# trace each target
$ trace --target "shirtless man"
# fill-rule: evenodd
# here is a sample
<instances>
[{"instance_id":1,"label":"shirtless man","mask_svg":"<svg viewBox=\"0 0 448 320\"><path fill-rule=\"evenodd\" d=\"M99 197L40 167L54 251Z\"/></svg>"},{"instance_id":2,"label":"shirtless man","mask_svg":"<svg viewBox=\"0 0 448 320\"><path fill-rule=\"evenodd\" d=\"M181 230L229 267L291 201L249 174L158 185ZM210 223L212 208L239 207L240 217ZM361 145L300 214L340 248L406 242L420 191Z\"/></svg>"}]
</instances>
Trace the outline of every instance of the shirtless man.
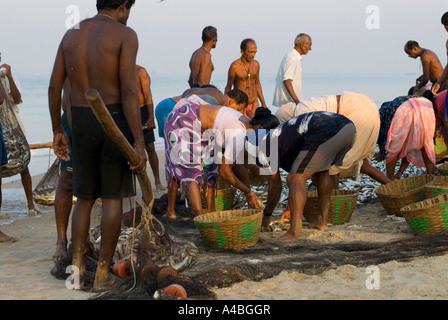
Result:
<instances>
[{"instance_id":1,"label":"shirtless man","mask_svg":"<svg viewBox=\"0 0 448 320\"><path fill-rule=\"evenodd\" d=\"M145 148L147 152L151 168L154 176L156 189L157 191L161 191L165 190L160 180L159 167L159 162L154 143L155 141L154 128L155 130L154 108L151 90L151 80L149 75L145 68L137 65L137 73L138 79L137 79L140 101L141 119L142 121L145 144Z\"/></svg>"},{"instance_id":2,"label":"shirtless man","mask_svg":"<svg viewBox=\"0 0 448 320\"><path fill-rule=\"evenodd\" d=\"M138 39L136 33L126 25L134 0L97 0L98 14L92 18L81 21L79 29L68 30L64 36L58 49L51 77L48 96L54 139L54 151L57 156L66 161L70 159L70 149L69 142L61 123L61 94L64 82L67 76L71 85L70 100L71 104L72 154L74 176L73 185L73 192L77 199L72 218L72 264L79 269L80 288L86 282L87 275L84 263L84 252L89 230L91 210L97 198L102 198L103 214L101 220L101 245L93 289L98 290L108 289L116 283L118 279L109 272L121 228L122 216L122 198L135 195L131 171L140 172L146 169L147 159L144 144L139 108L139 99L137 86L136 59L138 48ZM84 96L89 87L99 91L114 120L130 142L134 142L134 149L139 159L139 164L129 167L128 162L115 146L110 143Z\"/></svg>"},{"instance_id":3,"label":"shirtless man","mask_svg":"<svg viewBox=\"0 0 448 320\"><path fill-rule=\"evenodd\" d=\"M414 91L422 88L429 82L435 83L439 78L442 74L443 68L437 55L432 51L428 49L423 48L415 41L410 40L406 43L404 47L405 53L411 58L418 59L416 58L420 57L423 70L423 74L418 78L416 80L416 86L414 87Z\"/></svg>"},{"instance_id":4,"label":"shirtless man","mask_svg":"<svg viewBox=\"0 0 448 320\"><path fill-rule=\"evenodd\" d=\"M227 84L225 88L225 93L229 92L232 88L244 91L248 96L249 102L243 113L248 117L253 118L256 109L260 106L259 101L260 100L262 106L266 107L261 85L259 79L260 66L259 62L254 59L257 52L257 46L254 40L250 39L246 39L241 42L240 48L241 50L241 57L233 62L229 68Z\"/></svg>"},{"instance_id":5,"label":"shirtless man","mask_svg":"<svg viewBox=\"0 0 448 320\"><path fill-rule=\"evenodd\" d=\"M444 69L442 74L436 82L434 82L431 91L435 94L444 90L444 89L448 89L448 83L447 85L448 79L448 62ZM448 12L445 12L441 18L441 22L447 32L448 32ZM448 55L448 39L446 42L446 47L447 57Z\"/></svg>"},{"instance_id":6,"label":"shirtless man","mask_svg":"<svg viewBox=\"0 0 448 320\"><path fill-rule=\"evenodd\" d=\"M190 76L188 81L190 88L199 87L210 84L211 76L214 69L213 64L211 60L211 50L215 48L218 41L217 30L214 26L208 26L203 29L202 36L203 45L193 53L189 63L189 66L191 71Z\"/></svg>"}]
</instances>

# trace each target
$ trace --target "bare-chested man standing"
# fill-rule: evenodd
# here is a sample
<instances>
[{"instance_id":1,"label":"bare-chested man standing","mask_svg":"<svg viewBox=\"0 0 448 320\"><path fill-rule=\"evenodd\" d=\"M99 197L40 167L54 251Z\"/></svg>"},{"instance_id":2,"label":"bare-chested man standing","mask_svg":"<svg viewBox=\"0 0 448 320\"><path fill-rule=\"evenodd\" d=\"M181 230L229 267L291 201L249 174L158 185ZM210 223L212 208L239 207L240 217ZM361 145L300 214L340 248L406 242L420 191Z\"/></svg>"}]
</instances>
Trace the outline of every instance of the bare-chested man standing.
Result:
<instances>
[{"instance_id":1,"label":"bare-chested man standing","mask_svg":"<svg viewBox=\"0 0 448 320\"><path fill-rule=\"evenodd\" d=\"M254 59L257 52L257 46L254 40L250 39L246 39L241 42L240 48L241 50L241 57L233 62L229 68L227 84L225 89L225 93L229 92L232 88L241 90L247 94L249 99L249 102L243 113L252 119L256 109L260 106L259 101L261 102L261 106L267 107L266 106L259 78L260 66L259 62Z\"/></svg>"},{"instance_id":2,"label":"bare-chested man standing","mask_svg":"<svg viewBox=\"0 0 448 320\"><path fill-rule=\"evenodd\" d=\"M199 87L210 84L211 77L214 67L211 58L211 50L215 48L218 41L217 30L214 26L208 26L203 29L202 36L203 45L193 53L189 63L189 66L191 71L190 76L188 81L190 88Z\"/></svg>"},{"instance_id":3,"label":"bare-chested man standing","mask_svg":"<svg viewBox=\"0 0 448 320\"><path fill-rule=\"evenodd\" d=\"M145 170L147 159L144 144L140 115L136 68L136 57L138 49L138 39L136 33L126 25L130 12L135 0L97 0L98 14L94 17L81 22L78 29L67 30L58 49L49 88L49 102L54 138L54 152L60 159L69 160L71 155L73 163L73 192L77 199L72 218L72 229L73 265L79 268L80 282L81 287L87 279L84 263L84 251L89 229L91 210L97 198L101 198L103 210L101 221L101 245L94 285L95 290L108 289L118 281L109 271L121 228L122 198L135 195L131 170L140 172ZM85 92L91 88L98 90L116 124L131 143L134 142L134 149L140 159L138 165L129 167L126 159L105 134L84 96ZM70 91L72 143L70 153L69 142L61 124L61 94L64 82L67 76L72 86Z\"/></svg>"},{"instance_id":4,"label":"bare-chested man standing","mask_svg":"<svg viewBox=\"0 0 448 320\"><path fill-rule=\"evenodd\" d=\"M411 58L418 59L416 58L420 57L423 70L423 74L418 78L416 80L416 86L413 88L417 90L422 88L429 82L435 83L439 79L443 72L443 68L437 55L432 51L428 49L422 48L416 41L410 40L405 45L404 50L407 55Z\"/></svg>"},{"instance_id":5,"label":"bare-chested man standing","mask_svg":"<svg viewBox=\"0 0 448 320\"><path fill-rule=\"evenodd\" d=\"M445 85L447 90L448 86L447 84L448 80L448 62L444 69L442 74L438 80L433 84L432 89L431 89L434 94L436 94L441 91L443 91L443 86ZM448 12L446 12L442 15L441 22L442 24L447 32L448 32ZM446 42L446 46L447 58L448 56L448 39Z\"/></svg>"}]
</instances>

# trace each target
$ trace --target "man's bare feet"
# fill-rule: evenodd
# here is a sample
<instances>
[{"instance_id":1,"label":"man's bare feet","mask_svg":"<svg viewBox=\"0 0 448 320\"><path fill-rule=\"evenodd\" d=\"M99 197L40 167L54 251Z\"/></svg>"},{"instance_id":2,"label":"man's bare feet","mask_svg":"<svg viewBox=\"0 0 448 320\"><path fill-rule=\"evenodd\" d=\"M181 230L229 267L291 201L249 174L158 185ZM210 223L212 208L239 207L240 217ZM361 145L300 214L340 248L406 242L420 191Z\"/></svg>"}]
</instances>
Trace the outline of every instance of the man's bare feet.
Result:
<instances>
[{"instance_id":1,"label":"man's bare feet","mask_svg":"<svg viewBox=\"0 0 448 320\"><path fill-rule=\"evenodd\" d=\"M174 213L176 212L169 213L171 212L168 212L164 215L162 216L167 219L171 219L173 220L177 218L176 214Z\"/></svg>"},{"instance_id":2,"label":"man's bare feet","mask_svg":"<svg viewBox=\"0 0 448 320\"><path fill-rule=\"evenodd\" d=\"M115 286L121 283L122 279L110 273L108 273L106 278L104 279L99 279L98 274L95 278L94 283L93 290L99 292L112 289Z\"/></svg>"},{"instance_id":3,"label":"man's bare feet","mask_svg":"<svg viewBox=\"0 0 448 320\"><path fill-rule=\"evenodd\" d=\"M0 243L5 243L9 244L15 242L19 241L18 240L17 238L13 237L11 237L7 235L1 231L0 232Z\"/></svg>"},{"instance_id":4,"label":"man's bare feet","mask_svg":"<svg viewBox=\"0 0 448 320\"><path fill-rule=\"evenodd\" d=\"M52 258L55 262L59 261L67 257L67 250L66 243L57 242L55 252Z\"/></svg>"},{"instance_id":5,"label":"man's bare feet","mask_svg":"<svg viewBox=\"0 0 448 320\"><path fill-rule=\"evenodd\" d=\"M316 221L314 223L310 224L309 228L314 229L316 229L322 231L326 231L328 230L328 226L327 223L324 223Z\"/></svg>"},{"instance_id":6,"label":"man's bare feet","mask_svg":"<svg viewBox=\"0 0 448 320\"><path fill-rule=\"evenodd\" d=\"M280 237L280 241L286 243L294 242L295 241L299 240L301 235L300 234L298 235L290 231L289 231L284 234L284 235Z\"/></svg>"}]
</instances>

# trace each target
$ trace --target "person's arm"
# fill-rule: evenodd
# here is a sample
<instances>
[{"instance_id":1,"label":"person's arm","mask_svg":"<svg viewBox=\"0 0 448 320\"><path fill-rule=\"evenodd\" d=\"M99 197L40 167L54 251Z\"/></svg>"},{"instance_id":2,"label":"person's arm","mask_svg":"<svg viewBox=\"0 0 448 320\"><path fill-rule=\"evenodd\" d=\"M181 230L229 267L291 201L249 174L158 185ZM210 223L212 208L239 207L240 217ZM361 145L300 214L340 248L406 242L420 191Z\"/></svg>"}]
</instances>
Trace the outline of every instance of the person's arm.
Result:
<instances>
[{"instance_id":1,"label":"person's arm","mask_svg":"<svg viewBox=\"0 0 448 320\"><path fill-rule=\"evenodd\" d=\"M120 56L119 75L121 87L121 94L124 114L128 123L134 139L134 149L139 159L139 164L129 167L134 171L140 172L146 169L147 156L146 154L140 115L139 98L137 83L136 58L138 49L138 39L136 33L129 28L127 34L122 43Z\"/></svg>"},{"instance_id":2,"label":"person's arm","mask_svg":"<svg viewBox=\"0 0 448 320\"><path fill-rule=\"evenodd\" d=\"M264 97L263 93L262 88L259 77L260 73L260 67L258 63L257 64L257 69L255 82L257 95L258 99L260 100L261 106L267 107Z\"/></svg>"},{"instance_id":3,"label":"person's arm","mask_svg":"<svg viewBox=\"0 0 448 320\"><path fill-rule=\"evenodd\" d=\"M430 61L428 61L428 59L422 57L421 59L422 63L423 73L417 80L416 85L417 89L419 89L423 87L427 84L430 79Z\"/></svg>"},{"instance_id":4,"label":"person's arm","mask_svg":"<svg viewBox=\"0 0 448 320\"><path fill-rule=\"evenodd\" d=\"M293 100L295 104L301 103L300 102L297 96L294 91L291 78L286 80L284 80L283 83L287 91Z\"/></svg>"},{"instance_id":5,"label":"person's arm","mask_svg":"<svg viewBox=\"0 0 448 320\"><path fill-rule=\"evenodd\" d=\"M22 103L21 94L17 87L12 75L11 68L9 65L5 64L4 64L0 66L0 68L5 68L6 70L6 76L9 82L11 91L11 95L15 104L19 104Z\"/></svg>"},{"instance_id":6,"label":"person's arm","mask_svg":"<svg viewBox=\"0 0 448 320\"><path fill-rule=\"evenodd\" d=\"M151 88L151 80L149 75L145 69L140 67L139 71L139 75L141 87L144 97L145 104L148 110L149 117L145 125L146 125L147 129L152 130L150 129L155 129L154 113L154 109Z\"/></svg>"},{"instance_id":7,"label":"person's arm","mask_svg":"<svg viewBox=\"0 0 448 320\"><path fill-rule=\"evenodd\" d=\"M445 83L448 79L448 61L446 65L440 78L433 84L432 89L431 89L434 94L437 94L441 86L441 83ZM446 43L447 55L447 59L448 57L448 39Z\"/></svg>"},{"instance_id":8,"label":"person's arm","mask_svg":"<svg viewBox=\"0 0 448 320\"><path fill-rule=\"evenodd\" d=\"M71 160L69 156L70 152L69 141L62 125L61 116L61 104L62 100L61 96L63 88L67 75L65 68L65 60L62 49L62 42L60 46L59 46L49 84L48 94L49 108L51 119L53 135L53 147L55 155L61 159L66 161Z\"/></svg>"},{"instance_id":9,"label":"person's arm","mask_svg":"<svg viewBox=\"0 0 448 320\"><path fill-rule=\"evenodd\" d=\"M231 91L234 84L236 73L233 62L229 69L228 74L227 83L225 88L224 93Z\"/></svg>"}]
</instances>

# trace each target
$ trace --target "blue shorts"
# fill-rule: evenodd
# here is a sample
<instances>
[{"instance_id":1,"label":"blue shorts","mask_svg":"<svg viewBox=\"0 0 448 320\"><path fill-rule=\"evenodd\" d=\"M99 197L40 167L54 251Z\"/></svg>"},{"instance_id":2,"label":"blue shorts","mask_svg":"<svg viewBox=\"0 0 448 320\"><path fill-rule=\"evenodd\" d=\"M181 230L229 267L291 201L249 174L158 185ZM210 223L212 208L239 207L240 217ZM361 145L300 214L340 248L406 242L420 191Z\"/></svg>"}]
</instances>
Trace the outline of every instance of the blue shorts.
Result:
<instances>
[{"instance_id":1,"label":"blue shorts","mask_svg":"<svg viewBox=\"0 0 448 320\"><path fill-rule=\"evenodd\" d=\"M163 100L157 105L157 106L155 110L155 116L157 121L158 127L158 131L159 137L163 138L164 136L164 126L169 113L171 112L176 104L176 103L172 98L168 98Z\"/></svg>"}]
</instances>

